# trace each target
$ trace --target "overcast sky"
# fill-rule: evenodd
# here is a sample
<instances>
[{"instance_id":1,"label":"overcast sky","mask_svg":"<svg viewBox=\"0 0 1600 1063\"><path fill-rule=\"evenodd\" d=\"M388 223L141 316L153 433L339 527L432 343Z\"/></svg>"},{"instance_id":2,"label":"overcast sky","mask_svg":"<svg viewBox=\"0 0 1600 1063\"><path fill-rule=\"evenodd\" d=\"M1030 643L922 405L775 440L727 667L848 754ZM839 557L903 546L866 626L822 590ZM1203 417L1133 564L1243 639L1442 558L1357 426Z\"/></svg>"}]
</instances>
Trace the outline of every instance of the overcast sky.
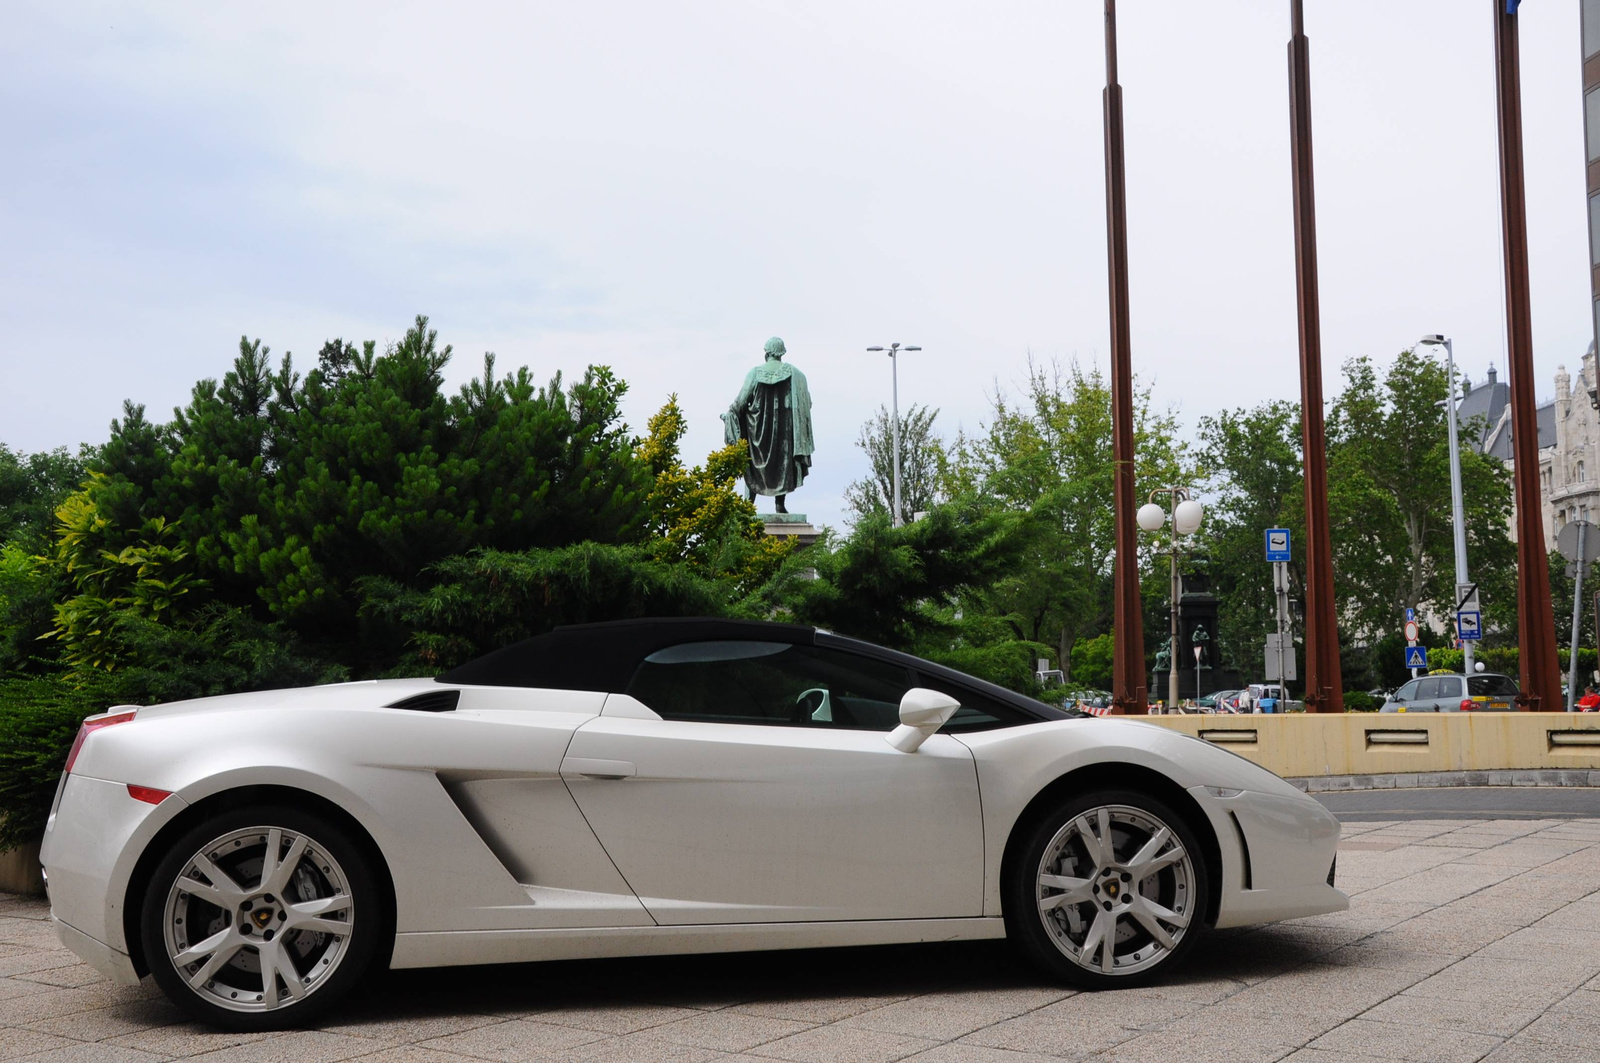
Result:
<instances>
[{"instance_id":1,"label":"overcast sky","mask_svg":"<svg viewBox=\"0 0 1600 1063\"><path fill-rule=\"evenodd\" d=\"M608 362L632 384L627 417L635 430L675 390L691 422L685 451L694 461L721 441L718 417L769 335L782 335L814 394L817 449L814 474L789 507L837 523L845 485L865 470L855 431L890 391L888 360L861 348L898 341L926 348L902 360L900 401L938 406L946 432L982 421L990 392L1021 380L1028 356L1104 363L1108 344L1101 112L1100 2L612 2L508 4L6 4L0 19L0 441L25 451L102 440L124 397L166 419L197 378L224 373L243 332L308 366L325 338L396 340L419 311L455 346L452 386L479 372L484 350L543 375ZM1189 427L1205 412L1298 395L1286 75L1287 2L1124 0L1120 16L1126 118L1133 342L1136 369ZM1385 361L1424 332L1445 331L1472 377L1505 358L1490 0L1309 0L1325 363L1331 393L1343 359L1364 353ZM1520 14L1536 365L1543 399L1559 362L1575 371L1590 339L1578 0L1528 0Z\"/></svg>"}]
</instances>

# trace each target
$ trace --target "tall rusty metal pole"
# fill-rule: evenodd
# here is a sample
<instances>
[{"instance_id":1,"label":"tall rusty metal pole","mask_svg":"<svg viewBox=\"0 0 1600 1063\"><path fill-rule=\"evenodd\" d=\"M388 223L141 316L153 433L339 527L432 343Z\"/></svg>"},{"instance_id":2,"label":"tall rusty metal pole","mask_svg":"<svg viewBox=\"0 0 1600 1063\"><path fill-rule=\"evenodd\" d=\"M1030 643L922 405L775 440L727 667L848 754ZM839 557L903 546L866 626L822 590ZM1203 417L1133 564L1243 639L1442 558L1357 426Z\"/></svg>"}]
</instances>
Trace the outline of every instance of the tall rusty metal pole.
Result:
<instances>
[{"instance_id":1,"label":"tall rusty metal pole","mask_svg":"<svg viewBox=\"0 0 1600 1063\"><path fill-rule=\"evenodd\" d=\"M1532 341L1521 124L1518 19L1509 0L1494 0L1496 70L1507 333L1518 566L1517 571L1521 693L1517 702L1526 711L1562 709L1559 670L1542 519Z\"/></svg>"},{"instance_id":2,"label":"tall rusty metal pole","mask_svg":"<svg viewBox=\"0 0 1600 1063\"><path fill-rule=\"evenodd\" d=\"M1122 98L1117 76L1115 0L1105 0L1106 87L1103 95L1104 113L1111 353L1111 386L1113 431L1115 556L1114 565L1114 649L1113 710L1123 714L1148 714L1148 703L1144 672L1144 646L1135 521L1136 500L1123 134Z\"/></svg>"},{"instance_id":3,"label":"tall rusty metal pole","mask_svg":"<svg viewBox=\"0 0 1600 1063\"><path fill-rule=\"evenodd\" d=\"M1297 295L1298 309L1306 534L1305 639L1305 704L1308 712L1344 712L1328 509L1324 408L1321 362L1308 39L1304 32L1302 0L1290 0L1292 31L1288 45Z\"/></svg>"}]
</instances>

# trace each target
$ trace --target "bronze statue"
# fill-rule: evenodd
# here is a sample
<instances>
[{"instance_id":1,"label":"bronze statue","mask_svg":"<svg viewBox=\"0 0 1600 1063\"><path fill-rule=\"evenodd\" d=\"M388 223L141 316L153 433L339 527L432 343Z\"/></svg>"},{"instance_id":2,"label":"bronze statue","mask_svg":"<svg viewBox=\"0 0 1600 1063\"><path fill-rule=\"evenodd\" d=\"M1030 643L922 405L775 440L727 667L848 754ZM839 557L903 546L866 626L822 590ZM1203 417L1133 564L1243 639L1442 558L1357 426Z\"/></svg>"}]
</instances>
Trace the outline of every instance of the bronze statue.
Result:
<instances>
[{"instance_id":1,"label":"bronze statue","mask_svg":"<svg viewBox=\"0 0 1600 1063\"><path fill-rule=\"evenodd\" d=\"M1171 665L1171 652L1172 640L1169 636L1160 646L1155 656L1155 670L1160 671L1168 670Z\"/></svg>"},{"instance_id":2,"label":"bronze statue","mask_svg":"<svg viewBox=\"0 0 1600 1063\"><path fill-rule=\"evenodd\" d=\"M810 396L805 376L796 368L782 361L787 349L781 339L773 336L764 346L765 362L748 373L737 397L723 416L726 443L731 445L741 439L748 441L750 459L744 477L750 501L758 494L774 496L777 513L786 513L785 496L802 485L812 462L813 444Z\"/></svg>"}]
</instances>

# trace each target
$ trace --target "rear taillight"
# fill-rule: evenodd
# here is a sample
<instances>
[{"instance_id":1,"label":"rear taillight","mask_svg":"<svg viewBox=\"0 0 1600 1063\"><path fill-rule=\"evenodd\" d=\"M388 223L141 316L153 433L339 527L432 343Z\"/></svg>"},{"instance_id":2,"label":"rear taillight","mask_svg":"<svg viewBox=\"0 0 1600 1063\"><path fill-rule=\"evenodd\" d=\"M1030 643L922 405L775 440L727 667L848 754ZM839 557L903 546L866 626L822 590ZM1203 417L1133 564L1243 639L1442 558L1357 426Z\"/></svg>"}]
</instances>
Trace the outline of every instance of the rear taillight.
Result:
<instances>
[{"instance_id":1,"label":"rear taillight","mask_svg":"<svg viewBox=\"0 0 1600 1063\"><path fill-rule=\"evenodd\" d=\"M71 772L89 734L96 730L113 725L134 721L136 713L132 711L128 711L87 718L82 724L68 755L64 770L67 774Z\"/></svg>"},{"instance_id":2,"label":"rear taillight","mask_svg":"<svg viewBox=\"0 0 1600 1063\"><path fill-rule=\"evenodd\" d=\"M1473 699L1467 698L1460 701L1459 709L1463 712L1474 711L1476 705Z\"/></svg>"}]
</instances>

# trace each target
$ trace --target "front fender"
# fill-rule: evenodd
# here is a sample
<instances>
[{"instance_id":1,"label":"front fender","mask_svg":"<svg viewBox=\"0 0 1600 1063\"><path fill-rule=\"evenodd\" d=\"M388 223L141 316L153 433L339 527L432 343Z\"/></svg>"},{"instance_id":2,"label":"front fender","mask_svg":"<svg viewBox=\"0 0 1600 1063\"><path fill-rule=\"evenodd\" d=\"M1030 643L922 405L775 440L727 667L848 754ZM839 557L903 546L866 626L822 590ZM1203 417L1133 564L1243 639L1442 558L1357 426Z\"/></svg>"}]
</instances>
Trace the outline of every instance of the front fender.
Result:
<instances>
[{"instance_id":1,"label":"front fender","mask_svg":"<svg viewBox=\"0 0 1600 1063\"><path fill-rule=\"evenodd\" d=\"M1001 915L1000 881L1006 847L1024 811L1042 791L1065 776L1087 767L1113 771L1132 765L1156 773L1187 793L1201 808L1218 845L1223 880L1215 885L1219 895L1219 923L1261 921L1311 913L1342 909L1348 902L1319 878L1327 872L1338 837L1338 821L1319 804L1265 769L1195 738L1133 720L1099 718L1050 722L959 736L973 751L978 771L985 826L985 916ZM1250 795L1239 807L1258 836L1280 904L1268 904L1262 890L1244 890L1248 858L1241 834L1216 790ZM1302 866L1294 867L1297 845Z\"/></svg>"}]
</instances>

